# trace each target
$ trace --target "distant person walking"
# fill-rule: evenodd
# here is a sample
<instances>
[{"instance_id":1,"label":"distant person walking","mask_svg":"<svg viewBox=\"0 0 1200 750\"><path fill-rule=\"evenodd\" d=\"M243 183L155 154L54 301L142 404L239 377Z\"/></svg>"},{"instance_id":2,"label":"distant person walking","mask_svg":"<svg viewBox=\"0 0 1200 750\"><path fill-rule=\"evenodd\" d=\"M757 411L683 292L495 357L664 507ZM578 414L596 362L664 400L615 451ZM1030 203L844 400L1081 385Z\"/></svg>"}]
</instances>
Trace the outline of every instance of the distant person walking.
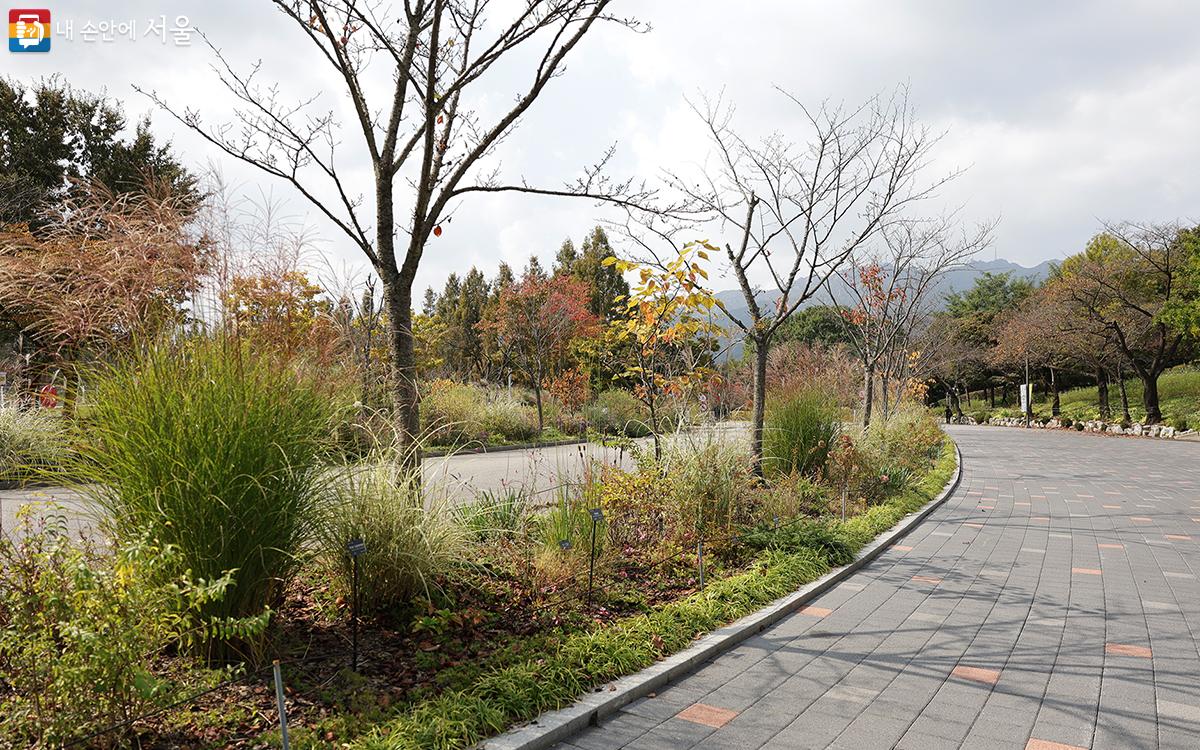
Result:
<instances>
[{"instance_id":1,"label":"distant person walking","mask_svg":"<svg viewBox=\"0 0 1200 750\"><path fill-rule=\"evenodd\" d=\"M953 413L949 402L947 398L944 411L945 421L946 424L951 424L953 419Z\"/></svg>"}]
</instances>

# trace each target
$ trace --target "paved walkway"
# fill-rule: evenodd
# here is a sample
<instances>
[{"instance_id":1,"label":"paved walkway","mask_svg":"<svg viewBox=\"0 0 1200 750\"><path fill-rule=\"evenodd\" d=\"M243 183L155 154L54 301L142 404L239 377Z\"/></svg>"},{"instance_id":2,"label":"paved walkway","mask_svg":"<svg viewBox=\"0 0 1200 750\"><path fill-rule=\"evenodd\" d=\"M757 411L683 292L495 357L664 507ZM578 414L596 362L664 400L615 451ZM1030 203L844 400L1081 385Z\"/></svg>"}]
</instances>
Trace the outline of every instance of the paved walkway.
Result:
<instances>
[{"instance_id":1,"label":"paved walkway","mask_svg":"<svg viewBox=\"0 0 1200 750\"><path fill-rule=\"evenodd\" d=\"M952 429L966 464L960 488L925 523L878 559L803 610L655 695L637 702L557 747L564 749L656 748L883 748L936 749L1200 748L1200 445L1069 433L962 427Z\"/></svg>"}]
</instances>

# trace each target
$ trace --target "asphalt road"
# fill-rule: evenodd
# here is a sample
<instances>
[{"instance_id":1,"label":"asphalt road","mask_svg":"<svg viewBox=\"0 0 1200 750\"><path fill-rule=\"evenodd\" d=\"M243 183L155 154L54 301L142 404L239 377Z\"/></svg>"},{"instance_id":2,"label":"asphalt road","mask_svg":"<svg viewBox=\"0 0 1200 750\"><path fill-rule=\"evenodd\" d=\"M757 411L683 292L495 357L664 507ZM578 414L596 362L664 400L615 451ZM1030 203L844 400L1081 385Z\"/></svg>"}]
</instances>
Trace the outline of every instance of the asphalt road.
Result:
<instances>
[{"instance_id":1,"label":"asphalt road","mask_svg":"<svg viewBox=\"0 0 1200 750\"><path fill-rule=\"evenodd\" d=\"M521 487L532 493L539 504L547 505L554 502L557 488L579 482L586 468L594 461L629 467L633 462L628 452L592 443L426 458L423 464L426 487L456 503L470 502L484 491L498 491L508 487ZM16 510L31 502L53 502L62 505L76 530L89 530L97 526L92 511L79 496L67 489L50 487L0 491L0 518L4 529L13 528ZM745 439L746 425L742 423L722 423L667 437L663 440L702 442L709 439L734 440ZM645 449L651 449L649 439L638 441Z\"/></svg>"}]
</instances>

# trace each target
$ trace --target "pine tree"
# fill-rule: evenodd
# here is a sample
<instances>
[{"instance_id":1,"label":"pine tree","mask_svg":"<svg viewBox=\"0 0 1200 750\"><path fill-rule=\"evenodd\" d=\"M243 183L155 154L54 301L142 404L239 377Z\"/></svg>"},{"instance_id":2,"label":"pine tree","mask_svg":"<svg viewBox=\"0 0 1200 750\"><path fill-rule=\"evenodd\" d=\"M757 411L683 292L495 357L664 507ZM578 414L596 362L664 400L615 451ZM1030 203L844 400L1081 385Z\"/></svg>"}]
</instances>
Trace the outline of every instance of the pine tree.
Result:
<instances>
[{"instance_id":1,"label":"pine tree","mask_svg":"<svg viewBox=\"0 0 1200 750\"><path fill-rule=\"evenodd\" d=\"M557 254L553 268L553 276L559 276L574 273L575 267L579 257L573 242L568 238L563 241Z\"/></svg>"},{"instance_id":2,"label":"pine tree","mask_svg":"<svg viewBox=\"0 0 1200 750\"><path fill-rule=\"evenodd\" d=\"M613 316L613 308L616 298L629 295L629 286L615 265L604 265L604 259L615 255L603 228L597 225L582 243L581 250L573 266L573 273L591 286L591 297L589 301L589 310L595 315L605 320L611 320Z\"/></svg>"}]
</instances>

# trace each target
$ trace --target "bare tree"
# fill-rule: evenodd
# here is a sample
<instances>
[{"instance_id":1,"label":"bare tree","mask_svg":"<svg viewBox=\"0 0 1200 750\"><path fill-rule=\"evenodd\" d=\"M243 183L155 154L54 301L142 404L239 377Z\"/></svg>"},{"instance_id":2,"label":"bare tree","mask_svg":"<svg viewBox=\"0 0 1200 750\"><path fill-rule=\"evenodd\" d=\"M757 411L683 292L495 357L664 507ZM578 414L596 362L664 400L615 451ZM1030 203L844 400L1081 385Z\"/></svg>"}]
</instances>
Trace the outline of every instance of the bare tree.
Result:
<instances>
[{"instance_id":1,"label":"bare tree","mask_svg":"<svg viewBox=\"0 0 1200 750\"><path fill-rule=\"evenodd\" d=\"M920 179L939 136L916 122L904 88L891 96L876 96L855 109L825 104L813 110L783 90L779 93L798 108L805 130L799 146L779 132L753 143L736 132L731 125L733 111L719 100L694 108L707 127L717 163L694 180L671 174L671 184L718 219L723 229L732 233L734 241L725 244L726 259L744 297L747 313L728 317L755 348L752 451L756 465L761 465L768 357L775 332L805 302L814 296L854 253L905 210L928 197L955 174L925 182Z\"/></svg>"},{"instance_id":2,"label":"bare tree","mask_svg":"<svg viewBox=\"0 0 1200 750\"><path fill-rule=\"evenodd\" d=\"M316 96L297 102L285 102L274 85L260 83L260 65L239 73L213 44L218 75L240 104L233 123L208 125L194 109L178 110L151 92L156 103L230 155L290 183L356 245L369 260L381 280L393 363L392 387L397 431L406 446L415 445L419 424L412 318L412 286L427 244L451 217L457 200L473 193L517 192L553 196L583 196L631 206L650 197L642 186L609 180L604 173L612 148L577 179L559 188L539 188L520 180L509 184L487 160L555 77L563 73L566 58L589 31L603 23L640 31L638 22L609 13L610 0L527 0L510 10L491 0L407 0L400 6L369 0L273 0L278 9L316 49L319 58L335 70L353 106L357 145L344 142L334 113L318 109ZM500 115L488 118L478 109L484 99L497 100L488 82L501 62L530 66L529 77ZM354 147L368 156L373 172L373 193L368 200L356 193L342 169ZM371 79L380 77L380 64L391 74L386 91L372 91ZM417 450L402 453L417 461ZM406 186L403 200L396 193Z\"/></svg>"},{"instance_id":3,"label":"bare tree","mask_svg":"<svg viewBox=\"0 0 1200 750\"><path fill-rule=\"evenodd\" d=\"M905 350L913 334L931 311L931 293L946 272L960 265L989 243L993 224L978 227L972 235L955 236L953 216L931 220L901 220L884 227L879 236L881 241L865 246L851 257L837 279L826 287L831 305L838 309L843 327L858 357L863 380L862 421L864 427L869 425L872 417L876 377L880 376L885 420L888 412L888 377L903 368L907 359L895 356ZM848 301L838 302L839 295Z\"/></svg>"}]
</instances>

